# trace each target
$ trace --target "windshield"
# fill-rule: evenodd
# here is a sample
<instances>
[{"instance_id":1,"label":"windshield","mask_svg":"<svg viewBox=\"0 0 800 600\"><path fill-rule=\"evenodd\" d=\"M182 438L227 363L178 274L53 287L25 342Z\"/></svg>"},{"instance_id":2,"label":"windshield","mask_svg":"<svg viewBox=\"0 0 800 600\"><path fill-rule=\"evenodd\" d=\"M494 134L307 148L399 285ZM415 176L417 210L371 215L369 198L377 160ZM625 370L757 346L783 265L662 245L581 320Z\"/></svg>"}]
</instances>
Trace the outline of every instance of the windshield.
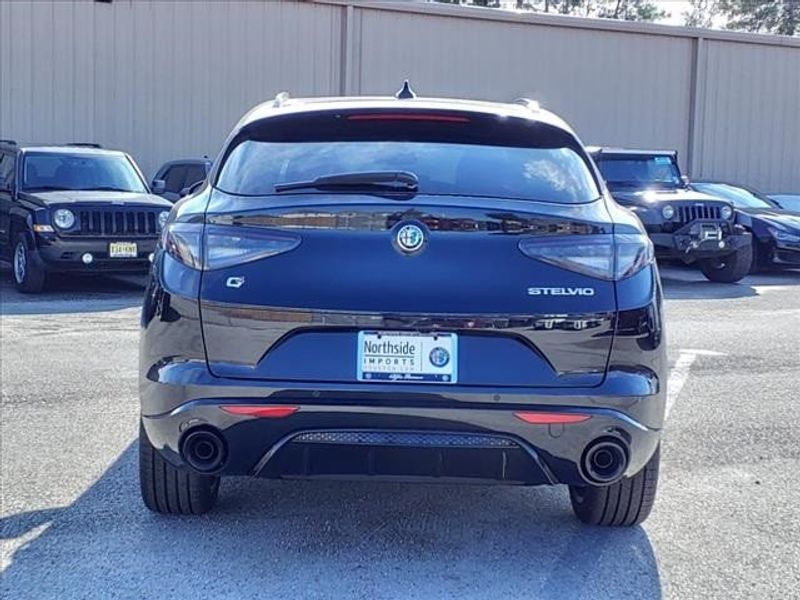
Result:
<instances>
[{"instance_id":1,"label":"windshield","mask_svg":"<svg viewBox=\"0 0 800 600\"><path fill-rule=\"evenodd\" d=\"M649 187L655 187L672 189L684 186L678 168L670 156L662 155L640 156L613 157L601 156L596 159L597 164L610 189L616 189L628 187L644 188Z\"/></svg>"},{"instance_id":2,"label":"windshield","mask_svg":"<svg viewBox=\"0 0 800 600\"><path fill-rule=\"evenodd\" d=\"M727 184L719 183L693 183L692 187L698 191L729 201L737 208L773 208L776 207L767 200L748 190L743 188Z\"/></svg>"},{"instance_id":3,"label":"windshield","mask_svg":"<svg viewBox=\"0 0 800 600\"><path fill-rule=\"evenodd\" d=\"M23 166L22 189L28 191L67 190L100 190L127 192L146 193L147 189L136 170L125 155L75 153L44 153L32 152L26 153Z\"/></svg>"},{"instance_id":4,"label":"windshield","mask_svg":"<svg viewBox=\"0 0 800 600\"><path fill-rule=\"evenodd\" d=\"M599 193L584 160L571 148L533 148L447 143L389 141L345 141L292 143L249 141L240 144L232 151L223 167L217 184L220 189L233 194L250 195L273 194L277 185L344 173L404 171L418 178L418 194L484 196L543 201L566 204L588 202L597 198Z\"/></svg>"}]
</instances>

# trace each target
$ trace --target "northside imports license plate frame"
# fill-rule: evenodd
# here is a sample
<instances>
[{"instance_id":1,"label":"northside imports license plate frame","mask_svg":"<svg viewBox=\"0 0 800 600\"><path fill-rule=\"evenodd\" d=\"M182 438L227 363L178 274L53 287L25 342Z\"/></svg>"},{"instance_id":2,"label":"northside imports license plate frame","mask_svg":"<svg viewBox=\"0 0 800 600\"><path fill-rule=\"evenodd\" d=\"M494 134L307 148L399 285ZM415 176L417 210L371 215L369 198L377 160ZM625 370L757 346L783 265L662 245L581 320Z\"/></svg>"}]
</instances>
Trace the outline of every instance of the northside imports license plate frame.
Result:
<instances>
[{"instance_id":1,"label":"northside imports license plate frame","mask_svg":"<svg viewBox=\"0 0 800 600\"><path fill-rule=\"evenodd\" d=\"M358 381L367 382L417 383L455 384L458 380L458 334L451 332L421 333L423 332L363 330L358 332L357 341L356 377ZM402 347L406 344L415 344L413 353L382 354L381 352L367 352L367 341L379 344L385 341L394 341ZM413 358L413 363L381 363L370 369L368 363L371 359L388 361Z\"/></svg>"}]
</instances>

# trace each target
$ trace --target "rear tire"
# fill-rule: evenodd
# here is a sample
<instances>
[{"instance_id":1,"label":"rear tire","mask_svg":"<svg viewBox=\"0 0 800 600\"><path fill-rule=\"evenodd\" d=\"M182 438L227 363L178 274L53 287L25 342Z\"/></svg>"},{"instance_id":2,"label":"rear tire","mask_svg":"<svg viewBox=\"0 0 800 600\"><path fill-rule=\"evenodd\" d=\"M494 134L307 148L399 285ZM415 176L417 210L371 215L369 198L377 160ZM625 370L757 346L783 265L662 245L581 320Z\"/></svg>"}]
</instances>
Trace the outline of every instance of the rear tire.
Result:
<instances>
[{"instance_id":1,"label":"rear tire","mask_svg":"<svg viewBox=\"0 0 800 600\"><path fill-rule=\"evenodd\" d=\"M623 479L611 485L602 487L594 486L570 486L570 498L574 514L583 522L591 525L610 526L632 526L642 523L649 515L655 502L660 460L660 448L658 448L642 470L632 477Z\"/></svg>"},{"instance_id":2,"label":"rear tire","mask_svg":"<svg viewBox=\"0 0 800 600\"><path fill-rule=\"evenodd\" d=\"M721 257L707 259L703 259L698 262L700 268L705 277L711 281L726 283L733 283L737 282L746 276L751 270L753 263L753 249L752 245L748 244L735 252Z\"/></svg>"},{"instance_id":3,"label":"rear tire","mask_svg":"<svg viewBox=\"0 0 800 600\"><path fill-rule=\"evenodd\" d=\"M29 249L26 235L22 233L17 236L12 257L12 276L17 290L23 293L39 293L45 288L46 282L46 273L39 263L38 257Z\"/></svg>"},{"instance_id":4,"label":"rear tire","mask_svg":"<svg viewBox=\"0 0 800 600\"><path fill-rule=\"evenodd\" d=\"M140 423L139 442L139 469L141 494L145 504L150 510L162 514L193 515L207 513L217 501L220 479L216 476L201 475L178 469L163 459L150 442L142 425Z\"/></svg>"}]
</instances>

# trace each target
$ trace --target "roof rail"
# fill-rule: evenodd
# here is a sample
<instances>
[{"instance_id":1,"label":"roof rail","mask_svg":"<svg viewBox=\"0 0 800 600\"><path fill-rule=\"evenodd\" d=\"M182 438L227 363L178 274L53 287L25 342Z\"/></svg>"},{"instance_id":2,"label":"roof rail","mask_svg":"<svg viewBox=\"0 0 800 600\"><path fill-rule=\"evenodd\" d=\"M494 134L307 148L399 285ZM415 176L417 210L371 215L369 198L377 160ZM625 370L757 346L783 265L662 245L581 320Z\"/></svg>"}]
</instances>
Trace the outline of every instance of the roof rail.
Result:
<instances>
[{"instance_id":1,"label":"roof rail","mask_svg":"<svg viewBox=\"0 0 800 600\"><path fill-rule=\"evenodd\" d=\"M99 143L85 142L72 142L64 144L65 146L74 147L81 147L101 149L102 147Z\"/></svg>"},{"instance_id":2,"label":"roof rail","mask_svg":"<svg viewBox=\"0 0 800 600\"><path fill-rule=\"evenodd\" d=\"M537 101L527 98L521 97L523 98L516 98L513 103L522 105L526 107L531 111L536 112L540 110L540 105Z\"/></svg>"},{"instance_id":3,"label":"roof rail","mask_svg":"<svg viewBox=\"0 0 800 600\"><path fill-rule=\"evenodd\" d=\"M12 146L16 146L18 145L16 141L11 139L0 139L0 144L8 145Z\"/></svg>"},{"instance_id":4,"label":"roof rail","mask_svg":"<svg viewBox=\"0 0 800 600\"><path fill-rule=\"evenodd\" d=\"M276 108L282 107L290 98L289 92L283 91L277 94L273 102L273 107Z\"/></svg>"}]
</instances>

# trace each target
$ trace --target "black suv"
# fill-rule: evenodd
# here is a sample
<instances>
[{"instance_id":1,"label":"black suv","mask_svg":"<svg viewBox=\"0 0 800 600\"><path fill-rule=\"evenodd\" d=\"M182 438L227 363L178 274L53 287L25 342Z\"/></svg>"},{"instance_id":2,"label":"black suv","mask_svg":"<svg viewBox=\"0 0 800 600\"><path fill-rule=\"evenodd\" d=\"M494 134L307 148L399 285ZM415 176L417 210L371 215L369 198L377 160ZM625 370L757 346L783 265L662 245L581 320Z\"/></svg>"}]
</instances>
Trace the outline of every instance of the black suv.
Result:
<instances>
[{"instance_id":1,"label":"black suv","mask_svg":"<svg viewBox=\"0 0 800 600\"><path fill-rule=\"evenodd\" d=\"M145 505L160 513L195 514L212 508L224 477L385 479L392 481L471 481L526 485L568 484L574 512L584 522L609 526L633 525L647 518L655 498L667 379L661 288L650 242L640 222L604 194L601 178L575 134L563 120L528 101L506 104L448 99L414 98L406 86L395 98L291 99L283 95L249 112L232 131L203 188L179 201L168 222L155 257L143 308L140 350L140 484Z\"/></svg>"},{"instance_id":2,"label":"black suv","mask_svg":"<svg viewBox=\"0 0 800 600\"><path fill-rule=\"evenodd\" d=\"M21 146L7 140L0 142L0 257L11 262L14 282L20 291L28 293L40 292L44 287L49 272L147 272L160 232L172 206L167 200L151 194L141 172L130 156L122 152L103 149L93 144L74 144L59 146Z\"/></svg>"},{"instance_id":3,"label":"black suv","mask_svg":"<svg viewBox=\"0 0 800 600\"><path fill-rule=\"evenodd\" d=\"M676 151L662 150L658 151L600 148L594 147L588 149L606 181L608 189L617 202L631 209L641 220L654 244L657 257L678 259L687 264L696 263L709 280L730 283L738 281L748 274L752 260L751 236L742 225L736 222L737 217L731 203L690 189L680 171Z\"/></svg>"}]
</instances>

